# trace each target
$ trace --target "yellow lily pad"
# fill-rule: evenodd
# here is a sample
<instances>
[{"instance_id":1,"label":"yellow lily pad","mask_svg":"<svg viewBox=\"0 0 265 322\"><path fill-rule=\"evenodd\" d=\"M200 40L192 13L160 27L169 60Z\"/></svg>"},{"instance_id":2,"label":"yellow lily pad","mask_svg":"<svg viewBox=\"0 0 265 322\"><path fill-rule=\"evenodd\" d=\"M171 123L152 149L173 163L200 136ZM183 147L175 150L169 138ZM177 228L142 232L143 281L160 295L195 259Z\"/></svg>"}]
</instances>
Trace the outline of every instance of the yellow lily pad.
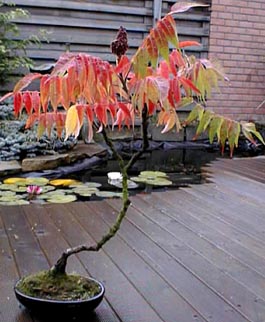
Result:
<instances>
[{"instance_id":1,"label":"yellow lily pad","mask_svg":"<svg viewBox=\"0 0 265 322\"><path fill-rule=\"evenodd\" d=\"M22 185L26 185L26 180L25 178L17 177L11 177L9 178L8 178L3 181L5 185L6 184L11 184Z\"/></svg>"},{"instance_id":2,"label":"yellow lily pad","mask_svg":"<svg viewBox=\"0 0 265 322\"><path fill-rule=\"evenodd\" d=\"M70 179L53 179L55 180L50 180L50 184L54 186L68 186L76 184L80 183L79 182L78 180Z\"/></svg>"}]
</instances>

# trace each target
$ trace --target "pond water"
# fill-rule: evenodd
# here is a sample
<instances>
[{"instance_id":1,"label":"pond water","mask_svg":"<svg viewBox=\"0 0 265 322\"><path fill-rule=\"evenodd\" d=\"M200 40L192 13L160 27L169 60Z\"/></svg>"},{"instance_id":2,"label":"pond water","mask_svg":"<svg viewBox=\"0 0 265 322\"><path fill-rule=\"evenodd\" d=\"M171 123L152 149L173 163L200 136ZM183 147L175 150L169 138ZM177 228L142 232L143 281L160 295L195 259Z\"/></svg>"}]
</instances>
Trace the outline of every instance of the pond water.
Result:
<instances>
[{"instance_id":1,"label":"pond water","mask_svg":"<svg viewBox=\"0 0 265 322\"><path fill-rule=\"evenodd\" d=\"M119 172L119 168L117 162L111 158L105 160L101 158L96 158L100 161L87 170L75 172L75 167L67 167L73 172L64 172L68 175L58 175L57 169L46 172L44 171L24 174L18 178L7 178L11 182L5 183L4 177L0 186L0 205L27 204L31 202L35 202L43 204L48 202L55 203L62 202L60 203L71 202L77 200L95 200L108 197L120 197L121 193L121 182L112 183L108 181L108 172ZM181 148L172 148L173 144L168 144L162 148L154 149L145 153L133 166L129 172L129 176L131 188L131 194L142 192L149 192L157 190L174 189L192 184L200 184L206 181L205 173L202 173L202 167L214 160L221 157L219 149L213 145L203 144L199 145L197 144L181 145ZM41 186L42 192L31 199L27 188L32 185L36 187ZM260 151L248 152L239 150L235 152L235 156L247 156L260 154ZM160 182L155 185L151 173L146 171L162 172L162 177L158 178ZM58 181L59 178L64 179L58 186L53 181ZM67 185L64 181L72 181L78 180ZM143 171L148 179L141 177ZM229 157L227 152L225 158ZM161 184L161 180L165 182Z\"/></svg>"},{"instance_id":2,"label":"pond water","mask_svg":"<svg viewBox=\"0 0 265 322\"><path fill-rule=\"evenodd\" d=\"M165 172L172 183L169 187L171 188L175 188L191 184L202 183L204 180L201 171L202 166L216 159L220 154L220 152L215 150L202 149L202 148L197 149L193 148L194 149L174 149L165 151L163 150L154 150L144 154L140 160L136 162L129 172L129 178L137 176L142 171L158 171ZM71 178L86 182L92 181L101 183L104 190L116 190L118 188L108 183L107 173L119 171L117 162L111 159L106 162L89 170L83 171L70 175ZM145 185L140 183L139 188L140 190L145 189ZM160 187L153 187L153 189L161 189L161 185Z\"/></svg>"}]
</instances>

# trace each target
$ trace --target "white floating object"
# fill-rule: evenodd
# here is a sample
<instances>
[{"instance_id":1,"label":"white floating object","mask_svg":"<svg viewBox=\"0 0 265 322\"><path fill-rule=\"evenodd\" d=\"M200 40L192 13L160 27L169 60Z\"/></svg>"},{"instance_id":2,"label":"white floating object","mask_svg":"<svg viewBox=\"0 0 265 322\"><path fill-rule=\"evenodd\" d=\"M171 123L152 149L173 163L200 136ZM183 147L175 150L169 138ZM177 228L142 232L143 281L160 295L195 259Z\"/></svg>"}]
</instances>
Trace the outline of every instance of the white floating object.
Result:
<instances>
[{"instance_id":1,"label":"white floating object","mask_svg":"<svg viewBox=\"0 0 265 322\"><path fill-rule=\"evenodd\" d=\"M108 180L111 181L121 181L122 179L122 174L119 172L110 172L106 175L108 176Z\"/></svg>"}]
</instances>

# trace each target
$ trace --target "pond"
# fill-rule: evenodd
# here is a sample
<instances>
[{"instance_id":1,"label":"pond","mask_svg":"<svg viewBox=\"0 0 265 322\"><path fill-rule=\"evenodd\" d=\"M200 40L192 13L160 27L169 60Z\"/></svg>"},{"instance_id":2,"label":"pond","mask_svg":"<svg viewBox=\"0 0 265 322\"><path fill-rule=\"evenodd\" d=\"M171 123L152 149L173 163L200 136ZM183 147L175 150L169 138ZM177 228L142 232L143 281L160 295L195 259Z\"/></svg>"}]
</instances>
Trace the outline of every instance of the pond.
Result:
<instances>
[{"instance_id":1,"label":"pond","mask_svg":"<svg viewBox=\"0 0 265 322\"><path fill-rule=\"evenodd\" d=\"M93 200L101 198L114 197L121 197L121 182L110 182L108 179L108 172L118 172L119 169L116 161L109 157L108 160L102 160L87 170L71 173L62 176L58 175L57 170L47 172L41 172L27 173L25 177L3 179L0 185L0 205L8 205L27 204L31 202L36 202L42 204L49 202L54 203L61 203L70 202L78 200ZM163 148L155 148L144 154L133 166L129 172L131 194L142 192L150 192L154 190L175 189L192 184L200 184L205 182L205 177L201 170L203 166L221 156L218 147L214 145L189 143L183 144L167 143L163 142ZM259 154L259 151L245 151L240 150L236 151L236 156L244 155ZM42 187L40 193L32 194L27 188L33 185Z\"/></svg>"}]
</instances>

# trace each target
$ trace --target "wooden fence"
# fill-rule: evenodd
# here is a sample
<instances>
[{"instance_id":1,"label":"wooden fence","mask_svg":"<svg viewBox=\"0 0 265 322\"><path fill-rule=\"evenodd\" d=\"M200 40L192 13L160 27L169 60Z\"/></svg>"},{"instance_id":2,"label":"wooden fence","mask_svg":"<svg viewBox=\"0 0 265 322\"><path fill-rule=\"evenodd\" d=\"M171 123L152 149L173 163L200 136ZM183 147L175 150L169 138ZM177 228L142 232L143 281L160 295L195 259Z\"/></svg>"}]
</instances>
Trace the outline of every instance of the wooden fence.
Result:
<instances>
[{"instance_id":1,"label":"wooden fence","mask_svg":"<svg viewBox=\"0 0 265 322\"><path fill-rule=\"evenodd\" d=\"M110 53L110 43L115 38L118 28L122 25L127 29L129 41L129 49L128 54L131 55L141 43L143 39L158 18L168 12L170 7L175 1L166 1L156 0L152 1L142 0L95 0L91 1L83 0L6 0L5 3L14 3L18 6L26 10L30 13L30 17L26 19L22 18L14 20L18 25L21 32L17 39L23 39L31 35L38 34L39 30L45 29L49 42L42 42L41 48L35 45L29 47L27 53L29 57L34 59L37 65L54 62L58 58L60 54L68 49L73 52L86 52L100 57L109 61L114 61L115 57ZM210 12L208 8L193 9L188 13L179 14L176 17L180 39L185 39L196 40L202 43L202 47L192 49L197 55L206 56L208 49L208 45L210 18ZM210 3L210 0L204 0L205 3Z\"/></svg>"}]
</instances>

